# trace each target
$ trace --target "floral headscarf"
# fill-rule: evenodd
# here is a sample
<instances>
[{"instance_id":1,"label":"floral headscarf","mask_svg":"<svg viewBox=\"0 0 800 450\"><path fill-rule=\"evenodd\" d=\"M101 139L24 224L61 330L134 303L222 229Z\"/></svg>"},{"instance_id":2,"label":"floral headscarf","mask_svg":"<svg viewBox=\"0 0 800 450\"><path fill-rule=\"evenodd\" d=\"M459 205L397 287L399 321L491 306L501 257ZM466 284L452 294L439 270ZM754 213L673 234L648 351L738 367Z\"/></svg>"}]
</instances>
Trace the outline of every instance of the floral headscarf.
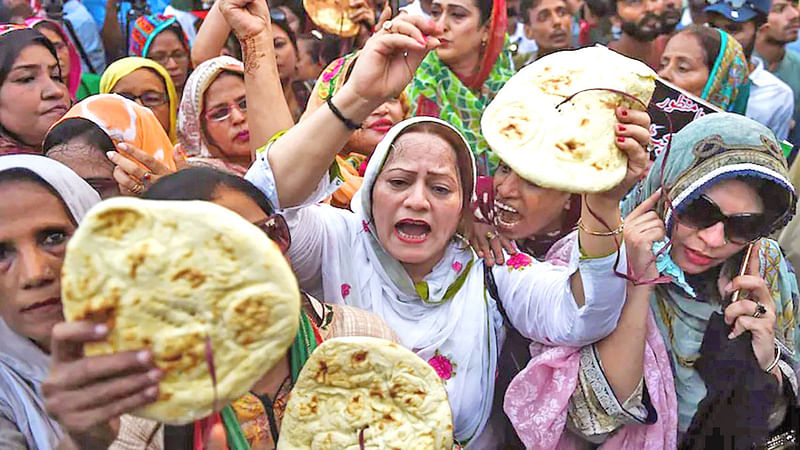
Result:
<instances>
[{"instance_id":1,"label":"floral headscarf","mask_svg":"<svg viewBox=\"0 0 800 450\"><path fill-rule=\"evenodd\" d=\"M514 74L511 61L511 54L505 46L506 38L505 34L507 18L505 0L494 0L490 22L490 36L483 51L483 56L478 70L475 76L462 79L443 62L435 51L426 56L417 70L414 78L404 91L409 96L413 116L429 116L438 117L456 126L465 136L476 158L483 153L489 152L492 171L498 162L481 133L480 120L484 110L509 78Z\"/></svg>"},{"instance_id":2,"label":"floral headscarf","mask_svg":"<svg viewBox=\"0 0 800 450\"><path fill-rule=\"evenodd\" d=\"M764 126L741 115L729 113L714 113L695 120L674 135L671 152L659 155L646 179L639 184L632 195L623 202L623 212L627 214L662 185L678 214L709 187L721 181L736 178L757 179L775 185L781 194L765 200L778 205L776 210L782 213L772 220L767 233L784 226L794 213L797 195L788 177L786 163L774 134ZM699 405L706 395L705 384L694 367L711 313L720 311L721 305L697 294L684 273L666 252L658 257L656 265L660 273L672 279L672 283L657 286L651 298L651 308L672 361L678 402L679 432L686 432ZM798 292L796 279L783 257L777 243L769 239L760 239L759 256L762 273L776 306L776 338L783 345L785 357L793 364L800 337L795 318ZM657 211L664 219L669 234L674 222L672 211L665 210L662 200ZM735 258L731 257L722 265L722 273L735 272ZM664 247L665 242L655 242L654 252ZM660 169L664 164L663 180Z\"/></svg>"},{"instance_id":3,"label":"floral headscarf","mask_svg":"<svg viewBox=\"0 0 800 450\"><path fill-rule=\"evenodd\" d=\"M700 96L726 111L744 114L749 94L749 66L742 47L737 40L724 31L717 29L721 37L720 51L716 58L713 68L709 75L708 80Z\"/></svg>"},{"instance_id":4,"label":"floral headscarf","mask_svg":"<svg viewBox=\"0 0 800 450\"><path fill-rule=\"evenodd\" d=\"M51 130L64 121L73 118L81 118L91 121L103 130L115 144L121 142L128 143L150 155L174 171L178 170L173 155L173 146L161 124L151 110L121 96L112 94L99 94L87 98L73 106L61 119L54 124Z\"/></svg>"},{"instance_id":5,"label":"floral headscarf","mask_svg":"<svg viewBox=\"0 0 800 450\"><path fill-rule=\"evenodd\" d=\"M70 70L68 74L61 74L66 76L66 82L71 98L74 100L81 82L81 59L74 45L61 25L54 21L44 18L36 17L27 19L26 18L25 25L31 28L38 29L38 27L44 24L45 27L49 27L58 32L68 49L69 53Z\"/></svg>"},{"instance_id":6,"label":"floral headscarf","mask_svg":"<svg viewBox=\"0 0 800 450\"><path fill-rule=\"evenodd\" d=\"M205 92L218 76L224 71L230 71L242 75L244 71L243 62L228 56L220 56L206 61L199 65L192 73L186 82L178 116L178 140L186 154L190 156L197 156L205 158L214 158L207 146L201 124Z\"/></svg>"},{"instance_id":7,"label":"floral headscarf","mask_svg":"<svg viewBox=\"0 0 800 450\"><path fill-rule=\"evenodd\" d=\"M169 137L173 143L177 143L176 135L178 99L174 83L165 68L153 60L135 56L120 59L109 65L103 73L100 83L100 93L110 93L120 80L135 71L142 68L146 68L154 70L164 82L166 87L168 97L170 112L170 122Z\"/></svg>"},{"instance_id":8,"label":"floral headscarf","mask_svg":"<svg viewBox=\"0 0 800 450\"><path fill-rule=\"evenodd\" d=\"M147 57L149 49L157 35L167 29L172 29L177 32L187 52L190 47L188 39L174 16L166 16L159 14L154 14L147 16L142 16L137 19L131 33L131 41L129 54L136 56Z\"/></svg>"}]
</instances>

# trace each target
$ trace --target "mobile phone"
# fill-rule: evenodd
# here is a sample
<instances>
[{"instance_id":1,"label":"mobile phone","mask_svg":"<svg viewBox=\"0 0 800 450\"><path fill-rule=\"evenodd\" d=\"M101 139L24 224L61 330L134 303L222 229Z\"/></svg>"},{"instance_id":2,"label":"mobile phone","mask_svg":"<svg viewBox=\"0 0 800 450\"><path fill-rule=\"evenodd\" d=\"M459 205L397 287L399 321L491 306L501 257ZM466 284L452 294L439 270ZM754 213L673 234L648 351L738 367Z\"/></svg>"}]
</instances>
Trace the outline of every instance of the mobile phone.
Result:
<instances>
[{"instance_id":1,"label":"mobile phone","mask_svg":"<svg viewBox=\"0 0 800 450\"><path fill-rule=\"evenodd\" d=\"M754 244L752 241L748 246L743 259L739 270L738 275L739 276L745 275L751 257ZM739 300L740 294L741 289L737 289L733 294L731 298L731 304Z\"/></svg>"}]
</instances>

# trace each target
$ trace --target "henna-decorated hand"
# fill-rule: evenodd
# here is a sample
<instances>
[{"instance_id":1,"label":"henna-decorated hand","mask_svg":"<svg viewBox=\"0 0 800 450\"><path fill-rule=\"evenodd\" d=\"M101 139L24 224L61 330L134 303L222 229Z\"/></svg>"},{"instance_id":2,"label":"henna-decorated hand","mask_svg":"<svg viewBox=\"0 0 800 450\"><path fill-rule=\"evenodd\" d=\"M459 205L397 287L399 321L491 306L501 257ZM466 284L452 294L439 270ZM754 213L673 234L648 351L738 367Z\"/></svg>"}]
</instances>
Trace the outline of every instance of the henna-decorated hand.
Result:
<instances>
[{"instance_id":1,"label":"henna-decorated hand","mask_svg":"<svg viewBox=\"0 0 800 450\"><path fill-rule=\"evenodd\" d=\"M262 33L267 33L272 40L270 13L266 0L217 0L216 5L222 13L225 19L239 40L242 41L249 37Z\"/></svg>"}]
</instances>

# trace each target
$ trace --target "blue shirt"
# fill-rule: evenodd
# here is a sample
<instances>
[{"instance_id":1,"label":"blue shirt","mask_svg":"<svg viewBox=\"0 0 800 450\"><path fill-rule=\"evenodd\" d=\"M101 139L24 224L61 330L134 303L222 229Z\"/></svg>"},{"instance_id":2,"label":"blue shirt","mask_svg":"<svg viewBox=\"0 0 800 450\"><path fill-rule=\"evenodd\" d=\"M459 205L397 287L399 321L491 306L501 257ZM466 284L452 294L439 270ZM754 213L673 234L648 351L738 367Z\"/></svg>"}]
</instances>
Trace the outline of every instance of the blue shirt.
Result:
<instances>
[{"instance_id":1,"label":"blue shirt","mask_svg":"<svg viewBox=\"0 0 800 450\"><path fill-rule=\"evenodd\" d=\"M91 15L99 28L101 29L104 23L106 11L106 0L83 0L84 5ZM168 0L147 0L147 2L152 14L161 14L170 3ZM120 12L118 16L118 19L123 26L123 33L126 15L131 5L129 0L125 0L120 2Z\"/></svg>"},{"instance_id":2,"label":"blue shirt","mask_svg":"<svg viewBox=\"0 0 800 450\"><path fill-rule=\"evenodd\" d=\"M63 5L64 18L69 21L81 46L88 57L96 73L100 74L105 70L106 64L105 52L97 25L85 6L79 0L68 0ZM89 73L90 71L82 56L81 58L82 72Z\"/></svg>"}]
</instances>

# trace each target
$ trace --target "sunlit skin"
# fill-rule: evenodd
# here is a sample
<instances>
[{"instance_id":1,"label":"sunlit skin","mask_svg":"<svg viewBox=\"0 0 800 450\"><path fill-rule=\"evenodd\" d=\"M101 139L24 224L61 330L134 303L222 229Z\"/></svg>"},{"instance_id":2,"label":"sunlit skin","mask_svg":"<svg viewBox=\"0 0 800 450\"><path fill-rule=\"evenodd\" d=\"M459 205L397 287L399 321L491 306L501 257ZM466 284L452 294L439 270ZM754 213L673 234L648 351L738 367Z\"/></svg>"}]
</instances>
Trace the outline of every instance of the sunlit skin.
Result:
<instances>
[{"instance_id":1,"label":"sunlit skin","mask_svg":"<svg viewBox=\"0 0 800 450\"><path fill-rule=\"evenodd\" d=\"M401 263L414 281L421 281L441 258L461 219L463 196L461 182L458 175L455 151L443 138L432 134L410 131L395 140L395 145L375 183L372 195L372 214L377 235L383 248L393 257Z\"/></svg>"},{"instance_id":2,"label":"sunlit skin","mask_svg":"<svg viewBox=\"0 0 800 450\"><path fill-rule=\"evenodd\" d=\"M113 93L123 93L133 95L138 97L147 92L156 92L160 93L166 97L167 93L165 83L158 74L147 68L141 68L132 72L119 80L110 91ZM161 105L155 106L147 106L142 103L141 99L137 98L136 102L143 106L147 107L155 114L165 131L169 134L170 122L170 106L168 101Z\"/></svg>"},{"instance_id":3,"label":"sunlit skin","mask_svg":"<svg viewBox=\"0 0 800 450\"><path fill-rule=\"evenodd\" d=\"M763 34L770 40L775 43L783 45L797 40L800 27L800 8L796 0L792 2L785 0L773 0L767 22L767 24L758 32Z\"/></svg>"},{"instance_id":4,"label":"sunlit skin","mask_svg":"<svg viewBox=\"0 0 800 450\"><path fill-rule=\"evenodd\" d=\"M535 40L539 48L540 56L559 50L568 48L570 44L572 17L569 12L567 2L563 0L539 0L534 7L522 13L527 14L527 22L525 26L525 31L528 38Z\"/></svg>"},{"instance_id":5,"label":"sunlit skin","mask_svg":"<svg viewBox=\"0 0 800 450\"><path fill-rule=\"evenodd\" d=\"M617 3L617 16L621 21L636 25L645 34L652 35L651 39L655 37L661 28L660 17L664 10L664 0L619 0Z\"/></svg>"},{"instance_id":6,"label":"sunlit skin","mask_svg":"<svg viewBox=\"0 0 800 450\"><path fill-rule=\"evenodd\" d=\"M22 180L0 182L0 198L14 198L15 201L0 202L0 258L0 315L13 331L32 340L43 350L48 351L52 327L63 319L60 286L60 273L68 240L74 232L76 227L60 199L45 187L32 181Z\"/></svg>"},{"instance_id":7,"label":"sunlit skin","mask_svg":"<svg viewBox=\"0 0 800 450\"><path fill-rule=\"evenodd\" d=\"M719 222L705 229L699 230L683 225L679 222L674 226L672 235L673 241L670 254L674 262L687 274L699 274L721 264L726 260L743 249L747 245L728 242L724 235L724 224ZM710 187L705 193L710 199L720 207L722 213L726 215L749 213L763 213L764 209L763 202L756 190L745 182L740 180L733 179L720 182Z\"/></svg>"},{"instance_id":8,"label":"sunlit skin","mask_svg":"<svg viewBox=\"0 0 800 450\"><path fill-rule=\"evenodd\" d=\"M187 78L191 63L188 51L185 47L183 42L174 31L169 30L159 33L153 40L148 51L147 57L156 60L166 68L175 85L177 93L182 93Z\"/></svg>"},{"instance_id":9,"label":"sunlit skin","mask_svg":"<svg viewBox=\"0 0 800 450\"><path fill-rule=\"evenodd\" d=\"M370 156L378 144L383 138L392 126L400 122L404 116L403 106L399 99L394 99L383 103L370 114L362 123L362 128L356 131L352 134L345 147L345 153L356 152L366 156Z\"/></svg>"},{"instance_id":10,"label":"sunlit skin","mask_svg":"<svg viewBox=\"0 0 800 450\"><path fill-rule=\"evenodd\" d=\"M203 113L201 117L205 124L205 129L210 140L207 145L212 155L228 160L234 163L247 167L250 162L250 137L246 111L241 111L236 105L231 107L245 97L245 91L244 80L240 75L223 72L216 78L205 92ZM231 108L231 114L227 119L220 121L215 121L208 118L209 112L226 106Z\"/></svg>"},{"instance_id":11,"label":"sunlit skin","mask_svg":"<svg viewBox=\"0 0 800 450\"><path fill-rule=\"evenodd\" d=\"M61 80L58 62L46 48L40 45L30 45L21 51L0 88L0 122L5 130L13 134L26 144L38 148L51 125L67 112L70 101L66 85Z\"/></svg>"},{"instance_id":12,"label":"sunlit skin","mask_svg":"<svg viewBox=\"0 0 800 450\"><path fill-rule=\"evenodd\" d=\"M431 7L431 17L442 32L438 37L441 44L436 50L438 56L449 68L461 76L471 76L477 71L482 52L482 42L488 41L489 27L489 20L481 26L480 21L480 10L476 0L434 0Z\"/></svg>"},{"instance_id":13,"label":"sunlit skin","mask_svg":"<svg viewBox=\"0 0 800 450\"><path fill-rule=\"evenodd\" d=\"M570 193L540 187L521 178L511 169L506 165L501 163L494 176L496 228L505 236L513 240L525 239L534 235L558 230L561 225L563 214L570 206Z\"/></svg>"},{"instance_id":14,"label":"sunlit skin","mask_svg":"<svg viewBox=\"0 0 800 450\"><path fill-rule=\"evenodd\" d=\"M272 26L273 36L273 40L277 65L279 74L283 86L285 86L294 79L296 72L298 58L296 49L292 44L287 33L281 28L277 26Z\"/></svg>"},{"instance_id":15,"label":"sunlit skin","mask_svg":"<svg viewBox=\"0 0 800 450\"><path fill-rule=\"evenodd\" d=\"M55 49L61 69L64 78L68 77L70 73L71 65L70 67L69 49L67 45L60 34L45 26L40 26L36 29L43 34L51 43Z\"/></svg>"},{"instance_id":16,"label":"sunlit skin","mask_svg":"<svg viewBox=\"0 0 800 450\"><path fill-rule=\"evenodd\" d=\"M703 91L709 75L705 52L697 38L692 33L682 32L672 37L667 44L662 55L658 75L664 79L699 97Z\"/></svg>"}]
</instances>

